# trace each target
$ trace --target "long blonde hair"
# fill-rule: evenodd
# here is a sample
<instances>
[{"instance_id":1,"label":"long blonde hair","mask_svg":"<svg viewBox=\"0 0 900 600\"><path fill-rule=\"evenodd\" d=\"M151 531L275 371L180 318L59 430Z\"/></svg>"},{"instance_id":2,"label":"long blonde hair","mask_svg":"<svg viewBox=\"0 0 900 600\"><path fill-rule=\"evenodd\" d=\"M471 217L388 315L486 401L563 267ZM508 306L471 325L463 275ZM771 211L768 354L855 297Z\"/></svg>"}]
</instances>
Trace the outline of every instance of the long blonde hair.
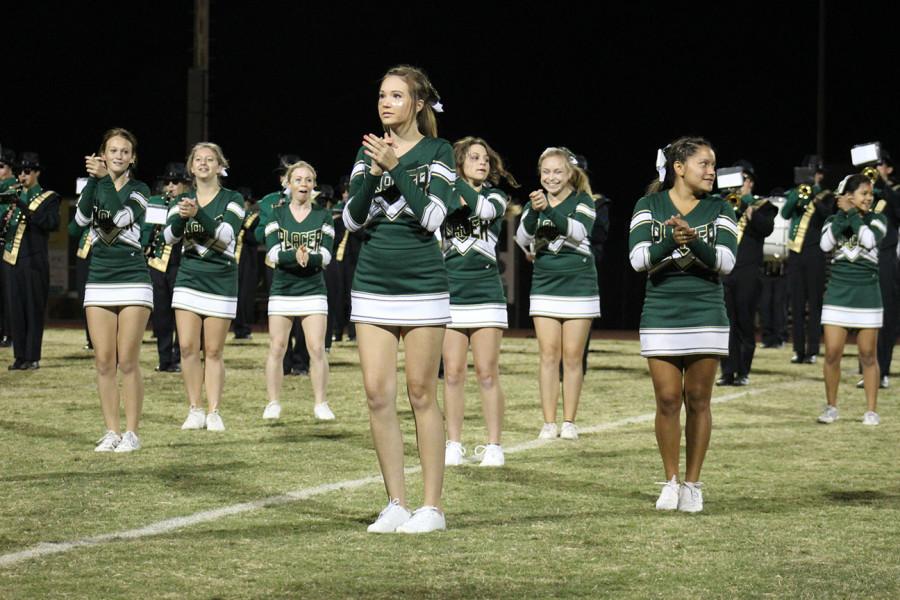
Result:
<instances>
[{"instance_id":1,"label":"long blonde hair","mask_svg":"<svg viewBox=\"0 0 900 600\"><path fill-rule=\"evenodd\" d=\"M537 166L539 176L541 167L544 160L551 156L557 156L563 158L569 172L569 182L576 191L585 193L593 197L593 194L587 173L579 167L575 155L568 149L564 147L549 147L542 152L539 158Z\"/></svg>"}]
</instances>

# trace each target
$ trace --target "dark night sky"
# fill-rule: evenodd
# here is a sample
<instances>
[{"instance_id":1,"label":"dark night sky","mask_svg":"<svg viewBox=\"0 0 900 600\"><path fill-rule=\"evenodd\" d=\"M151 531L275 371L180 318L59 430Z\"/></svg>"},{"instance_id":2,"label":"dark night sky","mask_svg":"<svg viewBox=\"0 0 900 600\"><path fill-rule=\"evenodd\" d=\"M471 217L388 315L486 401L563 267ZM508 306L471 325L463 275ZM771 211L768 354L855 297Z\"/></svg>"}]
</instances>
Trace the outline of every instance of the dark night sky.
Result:
<instances>
[{"instance_id":1,"label":"dark night sky","mask_svg":"<svg viewBox=\"0 0 900 600\"><path fill-rule=\"evenodd\" d=\"M373 3L352 10L345 3L230 3L211 1L210 139L221 144L233 166L226 186L249 185L259 196L276 188L274 169L278 153L297 153L319 168L319 183L333 183L350 168L362 133L379 130L375 106L379 76L391 65L404 62L424 67L442 96L446 112L439 116L440 135L451 141L469 133L486 138L502 155L527 190L536 188L535 159L546 145L565 145L589 158L593 187L613 198L612 229L603 281L605 327L634 326L640 308L634 297L642 279L630 272L625 253L625 232L634 202L654 175L655 149L683 133L699 133L714 141L721 167L743 157L754 163L761 181L757 193L791 183L792 167L815 148L817 2L671 3L665 8L644 1L609 8L598 3L542 3L534 9L510 2L496 5ZM17 150L38 150L45 165L41 183L70 195L83 167L82 156L95 150L104 129L122 125L138 135L140 163L137 176L151 183L165 163L185 156L186 73L192 59L192 1L173 2L31 2L4 9L2 20L9 45L0 142ZM828 3L826 162L840 165L831 173L836 180L848 168L850 145L876 139L900 154L900 113L896 91L900 10L883 3Z\"/></svg>"}]
</instances>

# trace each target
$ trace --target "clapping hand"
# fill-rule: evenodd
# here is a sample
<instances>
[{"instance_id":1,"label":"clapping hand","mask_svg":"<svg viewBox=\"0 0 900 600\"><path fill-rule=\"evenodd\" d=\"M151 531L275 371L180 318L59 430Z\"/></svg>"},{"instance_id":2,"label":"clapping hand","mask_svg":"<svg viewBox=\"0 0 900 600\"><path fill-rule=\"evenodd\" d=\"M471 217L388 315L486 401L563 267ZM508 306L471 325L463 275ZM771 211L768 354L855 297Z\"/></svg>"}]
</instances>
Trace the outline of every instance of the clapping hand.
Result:
<instances>
[{"instance_id":1,"label":"clapping hand","mask_svg":"<svg viewBox=\"0 0 900 600\"><path fill-rule=\"evenodd\" d=\"M372 164L370 168L370 174L379 176L385 171L389 171L397 166L399 162L393 147L394 141L390 133L388 132L382 137L372 134L366 134L362 140L365 155L372 159Z\"/></svg>"},{"instance_id":2,"label":"clapping hand","mask_svg":"<svg viewBox=\"0 0 900 600\"><path fill-rule=\"evenodd\" d=\"M93 154L89 156L85 156L85 162L86 170L90 176L98 179L105 177L108 173L106 166L105 160Z\"/></svg>"},{"instance_id":3,"label":"clapping hand","mask_svg":"<svg viewBox=\"0 0 900 600\"><path fill-rule=\"evenodd\" d=\"M541 190L537 190L530 193L529 196L532 208L537 212L542 212L549 207L549 202L545 193Z\"/></svg>"},{"instance_id":4,"label":"clapping hand","mask_svg":"<svg viewBox=\"0 0 900 600\"><path fill-rule=\"evenodd\" d=\"M680 214L675 214L663 224L674 228L673 235L675 242L680 246L686 245L698 238L696 230L690 227Z\"/></svg>"}]
</instances>

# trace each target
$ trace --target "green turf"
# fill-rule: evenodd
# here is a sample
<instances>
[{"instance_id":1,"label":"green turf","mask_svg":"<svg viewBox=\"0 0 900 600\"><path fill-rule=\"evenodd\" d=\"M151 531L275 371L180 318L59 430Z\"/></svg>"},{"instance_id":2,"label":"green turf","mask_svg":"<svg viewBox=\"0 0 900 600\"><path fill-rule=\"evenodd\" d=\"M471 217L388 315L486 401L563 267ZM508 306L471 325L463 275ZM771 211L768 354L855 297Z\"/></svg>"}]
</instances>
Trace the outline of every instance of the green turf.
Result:
<instances>
[{"instance_id":1,"label":"green turf","mask_svg":"<svg viewBox=\"0 0 900 600\"><path fill-rule=\"evenodd\" d=\"M662 474L651 421L618 425L580 438L508 454L505 469L458 467L447 472L444 499L449 531L427 536L372 536L364 530L386 501L380 482L282 503L138 539L116 540L0 566L0 598L550 598L554 597L679 598L900 598L900 417L894 388L880 395L881 427L862 427L864 399L855 385L855 356L846 357L840 398L841 420L829 427L815 424L824 393L820 365L791 365L786 350L759 350L750 388L717 388L712 446L703 473L706 506L703 515L661 514L652 509ZM331 483L378 475L354 345L337 344L331 354L330 404L339 418L334 424L314 423L309 378L286 377L281 422L263 423L265 335L226 346L227 383L222 408L226 433L181 432L186 407L180 375L155 373L156 347L147 340L142 353L146 390L141 451L130 455L95 454L92 447L103 432L90 354L81 350L82 332L54 329L45 334L45 356L39 372L0 373L0 556L52 542L66 542L147 526L161 521ZM653 413L652 387L635 342L594 340L579 419L582 428ZM535 340L505 340L501 379L509 402L503 443L508 449L535 438L542 422L537 400ZM477 393L470 378L464 443L471 451L485 436ZM400 403L409 466L416 466L412 415L405 401ZM421 501L421 477L415 472L408 477L411 503Z\"/></svg>"}]
</instances>

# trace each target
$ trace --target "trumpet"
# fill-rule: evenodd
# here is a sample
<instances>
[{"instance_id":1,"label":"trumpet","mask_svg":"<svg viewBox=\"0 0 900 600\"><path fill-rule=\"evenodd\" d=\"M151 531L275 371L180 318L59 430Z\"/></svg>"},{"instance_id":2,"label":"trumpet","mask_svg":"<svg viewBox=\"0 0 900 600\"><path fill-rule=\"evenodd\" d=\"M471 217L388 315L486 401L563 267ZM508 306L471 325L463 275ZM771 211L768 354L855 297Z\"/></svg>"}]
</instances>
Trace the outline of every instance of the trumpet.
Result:
<instances>
[{"instance_id":1,"label":"trumpet","mask_svg":"<svg viewBox=\"0 0 900 600\"><path fill-rule=\"evenodd\" d=\"M798 195L801 200L807 200L811 197L813 190L811 185L807 184L801 184L798 188Z\"/></svg>"},{"instance_id":2,"label":"trumpet","mask_svg":"<svg viewBox=\"0 0 900 600\"><path fill-rule=\"evenodd\" d=\"M861 174L865 175L870 181L874 185L879 178L879 172L875 167L871 166L867 166L862 170Z\"/></svg>"},{"instance_id":3,"label":"trumpet","mask_svg":"<svg viewBox=\"0 0 900 600\"><path fill-rule=\"evenodd\" d=\"M733 189L724 199L731 204L734 210L738 210L741 205L741 195L739 190Z\"/></svg>"}]
</instances>

